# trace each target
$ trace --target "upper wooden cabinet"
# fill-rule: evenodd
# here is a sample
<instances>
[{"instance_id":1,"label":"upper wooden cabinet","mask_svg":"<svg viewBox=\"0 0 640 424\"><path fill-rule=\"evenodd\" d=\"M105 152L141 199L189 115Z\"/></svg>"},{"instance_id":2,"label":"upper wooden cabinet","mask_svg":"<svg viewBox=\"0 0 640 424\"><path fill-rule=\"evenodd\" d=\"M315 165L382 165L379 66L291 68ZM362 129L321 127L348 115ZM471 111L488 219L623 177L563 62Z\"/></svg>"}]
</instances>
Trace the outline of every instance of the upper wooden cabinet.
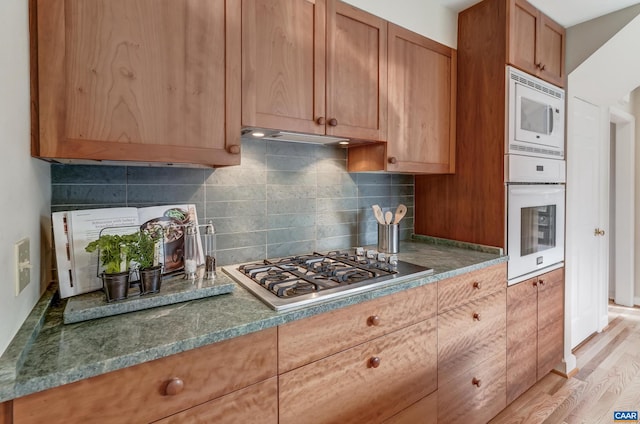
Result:
<instances>
[{"instance_id":1,"label":"upper wooden cabinet","mask_svg":"<svg viewBox=\"0 0 640 424\"><path fill-rule=\"evenodd\" d=\"M388 46L389 59L388 114L389 127L387 145L356 146L349 149L348 171L375 171L382 170L394 172L421 173L454 173L455 164L456 57L455 50L393 24L389 23Z\"/></svg>"},{"instance_id":2,"label":"upper wooden cabinet","mask_svg":"<svg viewBox=\"0 0 640 424\"><path fill-rule=\"evenodd\" d=\"M509 33L508 42L508 59L509 63L529 73L561 87L564 86L565 75L564 64L565 40L565 32L564 28L549 18L525 0L511 0L510 4L508 29Z\"/></svg>"},{"instance_id":3,"label":"upper wooden cabinet","mask_svg":"<svg viewBox=\"0 0 640 424\"><path fill-rule=\"evenodd\" d=\"M368 140L387 140L387 24L384 20L336 0L242 0L242 125Z\"/></svg>"},{"instance_id":4,"label":"upper wooden cabinet","mask_svg":"<svg viewBox=\"0 0 640 424\"><path fill-rule=\"evenodd\" d=\"M34 0L32 20L32 71L33 127L32 155L55 160L67 159L178 163L212 166L239 164L241 69L241 10L239 1L226 0Z\"/></svg>"}]
</instances>

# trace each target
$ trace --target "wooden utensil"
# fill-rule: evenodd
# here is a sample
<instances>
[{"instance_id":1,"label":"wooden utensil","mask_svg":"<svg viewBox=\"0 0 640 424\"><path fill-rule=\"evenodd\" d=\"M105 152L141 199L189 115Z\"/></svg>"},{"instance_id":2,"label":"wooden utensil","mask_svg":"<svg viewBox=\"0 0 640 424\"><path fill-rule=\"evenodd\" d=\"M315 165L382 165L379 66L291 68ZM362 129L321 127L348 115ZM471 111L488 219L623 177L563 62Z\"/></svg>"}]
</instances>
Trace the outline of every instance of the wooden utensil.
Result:
<instances>
[{"instance_id":1,"label":"wooden utensil","mask_svg":"<svg viewBox=\"0 0 640 424\"><path fill-rule=\"evenodd\" d=\"M387 225L392 223L393 215L391 211L387 211L385 214L385 222Z\"/></svg>"},{"instance_id":2,"label":"wooden utensil","mask_svg":"<svg viewBox=\"0 0 640 424\"><path fill-rule=\"evenodd\" d=\"M372 205L373 212L376 219L380 224L385 224L384 217L381 209L379 205L375 204L376 205Z\"/></svg>"},{"instance_id":3,"label":"wooden utensil","mask_svg":"<svg viewBox=\"0 0 640 424\"><path fill-rule=\"evenodd\" d=\"M407 212L407 207L403 204L399 204L397 207L395 214L395 218L394 219L393 224L398 224L403 217L404 217Z\"/></svg>"}]
</instances>

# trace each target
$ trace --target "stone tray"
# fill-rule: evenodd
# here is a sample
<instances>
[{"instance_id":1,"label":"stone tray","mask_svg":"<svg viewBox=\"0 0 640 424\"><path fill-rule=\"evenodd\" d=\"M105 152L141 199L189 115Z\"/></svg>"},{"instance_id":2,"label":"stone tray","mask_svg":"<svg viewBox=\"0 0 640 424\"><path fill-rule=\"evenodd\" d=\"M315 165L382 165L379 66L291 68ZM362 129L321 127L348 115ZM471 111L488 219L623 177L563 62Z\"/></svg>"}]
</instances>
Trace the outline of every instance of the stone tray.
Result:
<instances>
[{"instance_id":1,"label":"stone tray","mask_svg":"<svg viewBox=\"0 0 640 424\"><path fill-rule=\"evenodd\" d=\"M63 323L69 324L131 312L193 300L232 292L237 285L219 270L215 279L210 281L204 280L200 277L194 280L185 280L182 275L170 276L164 275L159 293L139 295L139 288L130 288L127 299L107 303L103 290L72 297L68 301L63 313Z\"/></svg>"}]
</instances>

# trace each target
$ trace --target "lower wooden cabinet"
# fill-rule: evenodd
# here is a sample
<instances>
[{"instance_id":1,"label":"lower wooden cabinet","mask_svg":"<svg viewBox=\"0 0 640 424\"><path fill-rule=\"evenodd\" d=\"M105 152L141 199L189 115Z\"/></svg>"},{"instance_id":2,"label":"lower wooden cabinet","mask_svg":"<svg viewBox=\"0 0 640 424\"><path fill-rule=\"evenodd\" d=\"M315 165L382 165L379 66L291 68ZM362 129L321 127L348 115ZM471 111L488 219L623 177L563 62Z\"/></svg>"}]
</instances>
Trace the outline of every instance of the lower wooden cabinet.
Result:
<instances>
[{"instance_id":1,"label":"lower wooden cabinet","mask_svg":"<svg viewBox=\"0 0 640 424\"><path fill-rule=\"evenodd\" d=\"M375 423L391 417L436 390L437 345L436 321L434 317L293 370L279 376L279 419L281 424L299 424L303 416L305 424L334 422L345 423Z\"/></svg>"},{"instance_id":2,"label":"lower wooden cabinet","mask_svg":"<svg viewBox=\"0 0 640 424\"><path fill-rule=\"evenodd\" d=\"M0 424L11 424L12 422L12 401L8 401L6 402L0 403Z\"/></svg>"},{"instance_id":3,"label":"lower wooden cabinet","mask_svg":"<svg viewBox=\"0 0 640 424\"><path fill-rule=\"evenodd\" d=\"M437 391L420 400L394 416L384 421L384 424L414 424L418 423L423 424L436 424L438 415L437 412L438 393Z\"/></svg>"},{"instance_id":4,"label":"lower wooden cabinet","mask_svg":"<svg viewBox=\"0 0 640 424\"><path fill-rule=\"evenodd\" d=\"M27 424L83 423L94 422L98 417L100 423L122 423L125 416L128 422L149 422L161 419L275 376L277 372L277 362L276 328L266 330L159 359L16 399L13 403L14 423ZM276 395L262 401L277 404Z\"/></svg>"},{"instance_id":5,"label":"lower wooden cabinet","mask_svg":"<svg viewBox=\"0 0 640 424\"><path fill-rule=\"evenodd\" d=\"M562 268L524 281L508 288L507 293L507 404L512 402L561 362L564 348L564 269Z\"/></svg>"}]
</instances>

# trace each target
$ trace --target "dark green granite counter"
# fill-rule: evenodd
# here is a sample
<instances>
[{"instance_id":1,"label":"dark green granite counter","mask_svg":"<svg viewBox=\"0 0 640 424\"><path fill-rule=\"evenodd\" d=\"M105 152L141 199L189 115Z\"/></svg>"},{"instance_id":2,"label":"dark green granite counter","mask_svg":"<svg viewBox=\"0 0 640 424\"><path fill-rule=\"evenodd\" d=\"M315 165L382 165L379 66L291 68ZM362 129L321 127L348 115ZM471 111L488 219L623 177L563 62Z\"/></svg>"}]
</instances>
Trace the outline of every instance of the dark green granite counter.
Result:
<instances>
[{"instance_id":1,"label":"dark green granite counter","mask_svg":"<svg viewBox=\"0 0 640 424\"><path fill-rule=\"evenodd\" d=\"M433 268L434 273L425 277L396 283L373 291L362 293L289 312L275 312L240 286L236 287L233 293L73 324L63 324L62 315L66 301L57 300L54 288L49 289L42 297L16 336L0 359L0 402L105 373L281 324L441 280L505 261L506 257L497 249L471 246L429 238L419 237L414 242L401 242L399 259ZM219 272L218 278L232 282L225 274Z\"/></svg>"}]
</instances>

